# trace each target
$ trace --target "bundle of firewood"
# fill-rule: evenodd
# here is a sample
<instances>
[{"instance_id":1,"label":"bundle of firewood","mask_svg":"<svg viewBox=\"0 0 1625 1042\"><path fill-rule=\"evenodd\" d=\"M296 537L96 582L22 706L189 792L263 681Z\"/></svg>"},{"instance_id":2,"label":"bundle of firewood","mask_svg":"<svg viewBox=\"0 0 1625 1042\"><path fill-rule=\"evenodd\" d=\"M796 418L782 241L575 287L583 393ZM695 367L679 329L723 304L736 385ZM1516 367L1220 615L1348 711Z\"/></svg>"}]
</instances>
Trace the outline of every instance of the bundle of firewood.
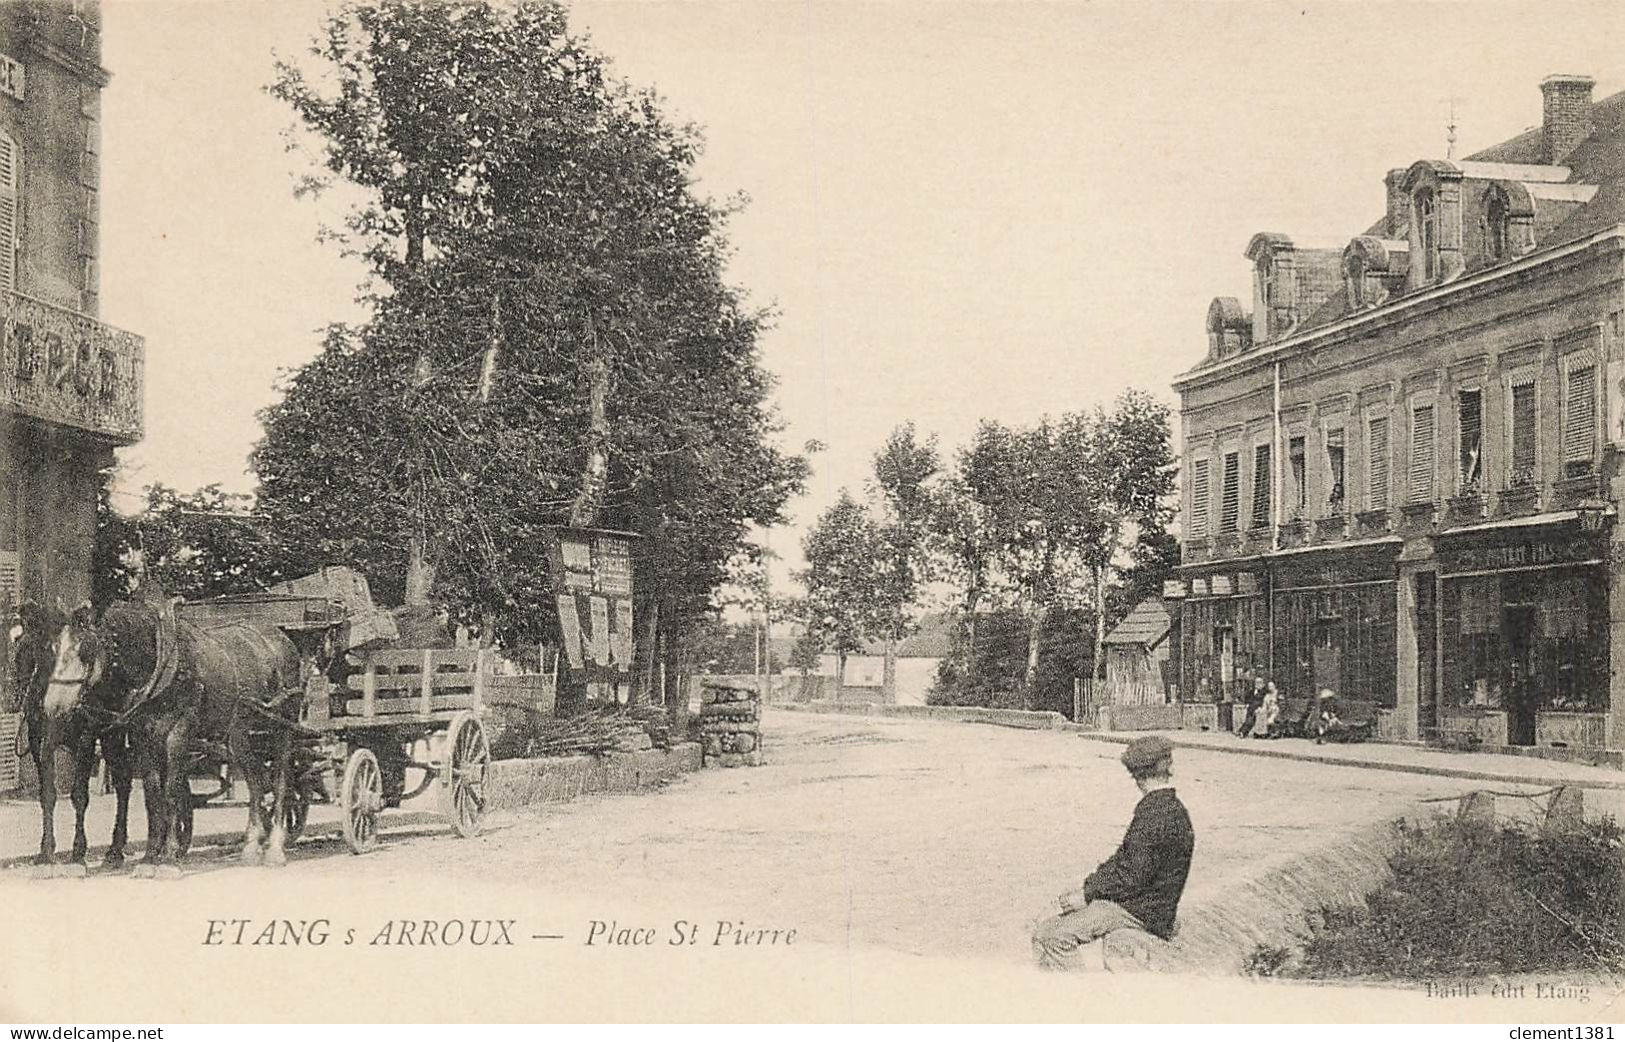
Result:
<instances>
[{"instance_id":1,"label":"bundle of firewood","mask_svg":"<svg viewBox=\"0 0 1625 1042\"><path fill-rule=\"evenodd\" d=\"M699 730L704 763L728 767L741 766L756 766L761 763L760 698L753 689L706 683L702 689Z\"/></svg>"}]
</instances>

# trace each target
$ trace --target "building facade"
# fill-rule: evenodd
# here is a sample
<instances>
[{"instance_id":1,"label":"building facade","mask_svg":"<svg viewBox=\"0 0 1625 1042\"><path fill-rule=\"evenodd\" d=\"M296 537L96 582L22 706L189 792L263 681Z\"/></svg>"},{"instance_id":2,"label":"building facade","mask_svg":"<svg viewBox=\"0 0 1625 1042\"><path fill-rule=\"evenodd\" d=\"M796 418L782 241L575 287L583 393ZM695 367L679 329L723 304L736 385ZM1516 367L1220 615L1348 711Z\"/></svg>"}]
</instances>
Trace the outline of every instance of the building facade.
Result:
<instances>
[{"instance_id":1,"label":"building facade","mask_svg":"<svg viewBox=\"0 0 1625 1042\"><path fill-rule=\"evenodd\" d=\"M1183 567L1169 592L1180 604L1180 694L1188 702L1229 700L1254 672L1273 677L1286 695L1307 696L1322 688L1375 704L1379 734L1404 740L1470 735L1484 745L1625 750L1625 669L1625 592L1625 529L1618 525L1625 418L1625 93L1594 103L1590 78L1564 75L1542 81L1542 126L1464 160L1423 159L1385 175L1382 219L1343 243L1306 245L1285 234L1260 233L1245 248L1255 282L1250 309L1234 298L1215 298L1207 312L1207 356L1177 380L1183 429Z\"/></svg>"},{"instance_id":2,"label":"building facade","mask_svg":"<svg viewBox=\"0 0 1625 1042\"><path fill-rule=\"evenodd\" d=\"M142 430L144 344L140 338L99 322L100 98L110 76L100 65L101 23L99 4L85 0L9 0L0 3L0 610L7 619L21 599L72 606L89 597L98 487L116 448L139 440ZM0 791L19 782L14 717L0 713Z\"/></svg>"}]
</instances>

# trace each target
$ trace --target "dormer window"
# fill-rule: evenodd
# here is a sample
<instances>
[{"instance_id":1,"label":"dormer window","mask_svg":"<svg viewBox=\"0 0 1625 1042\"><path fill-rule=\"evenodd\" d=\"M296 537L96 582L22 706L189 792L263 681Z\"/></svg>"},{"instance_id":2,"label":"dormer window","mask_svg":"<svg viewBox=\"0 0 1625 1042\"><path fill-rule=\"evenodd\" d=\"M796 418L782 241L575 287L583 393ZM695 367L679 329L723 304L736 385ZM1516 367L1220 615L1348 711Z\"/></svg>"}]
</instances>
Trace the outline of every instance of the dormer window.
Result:
<instances>
[{"instance_id":1,"label":"dormer window","mask_svg":"<svg viewBox=\"0 0 1625 1042\"><path fill-rule=\"evenodd\" d=\"M1439 235L1437 201L1435 194L1429 189L1416 194L1414 198L1414 217L1419 234L1419 244L1422 254L1421 261L1424 280L1430 283L1439 278Z\"/></svg>"},{"instance_id":2,"label":"dormer window","mask_svg":"<svg viewBox=\"0 0 1625 1042\"><path fill-rule=\"evenodd\" d=\"M1272 312L1277 305L1278 295L1276 275L1274 265L1270 259L1266 258L1260 261L1257 271L1260 305L1267 313Z\"/></svg>"},{"instance_id":3,"label":"dormer window","mask_svg":"<svg viewBox=\"0 0 1625 1042\"><path fill-rule=\"evenodd\" d=\"M1343 270L1345 290L1350 310L1358 310L1364 307L1364 289L1365 275L1363 262L1359 255L1352 252L1345 256Z\"/></svg>"}]
</instances>

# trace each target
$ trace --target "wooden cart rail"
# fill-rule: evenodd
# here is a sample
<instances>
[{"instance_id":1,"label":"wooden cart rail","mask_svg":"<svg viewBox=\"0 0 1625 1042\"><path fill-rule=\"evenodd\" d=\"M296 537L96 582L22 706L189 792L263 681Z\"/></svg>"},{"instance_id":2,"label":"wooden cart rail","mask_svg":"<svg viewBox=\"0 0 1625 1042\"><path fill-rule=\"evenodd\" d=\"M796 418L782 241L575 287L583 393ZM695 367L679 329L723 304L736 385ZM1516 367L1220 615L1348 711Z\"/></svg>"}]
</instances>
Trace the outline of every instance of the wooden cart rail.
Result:
<instances>
[{"instance_id":1,"label":"wooden cart rail","mask_svg":"<svg viewBox=\"0 0 1625 1042\"><path fill-rule=\"evenodd\" d=\"M363 656L363 672L348 678L345 686L361 696L344 701L346 718L365 722L387 718L451 717L462 711L481 712L490 668L485 649L409 649L372 651Z\"/></svg>"}]
</instances>

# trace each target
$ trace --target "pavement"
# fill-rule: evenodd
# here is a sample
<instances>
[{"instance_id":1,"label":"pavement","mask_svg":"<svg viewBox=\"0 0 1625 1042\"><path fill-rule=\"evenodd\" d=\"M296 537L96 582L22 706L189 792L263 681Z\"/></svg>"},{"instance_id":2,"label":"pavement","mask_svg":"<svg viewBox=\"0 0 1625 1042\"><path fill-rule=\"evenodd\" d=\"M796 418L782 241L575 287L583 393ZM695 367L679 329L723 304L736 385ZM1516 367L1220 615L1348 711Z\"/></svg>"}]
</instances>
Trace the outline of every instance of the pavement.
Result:
<instances>
[{"instance_id":1,"label":"pavement","mask_svg":"<svg viewBox=\"0 0 1625 1042\"><path fill-rule=\"evenodd\" d=\"M614 980L659 978L658 994L682 996L650 1016L777 1019L911 1015L915 1018L1113 1016L1099 984L1071 993L1031 970L1030 926L1117 846L1138 797L1113 745L1065 731L1031 731L962 723L783 713L767 710L764 767L701 771L655 790L496 813L478 838L458 839L424 807L385 812L380 848L357 859L331 834L330 809L316 807L311 831L282 870L243 867L230 846L198 849L175 881L143 881L95 868L84 881L41 881L26 865L0 870L0 896L13 911L11 937L30 938L40 975L9 993L32 1001L70 983L47 976L53 950L81 965L107 920L128 924L158 958L120 962L117 972L159 997L178 980L223 979L270 965L201 945L211 920L320 917L365 939L391 917L511 916L531 947L499 965L459 954L454 969L442 955L358 951L345 962L331 951L286 953L275 964L306 1011L329 979L349 1003L342 1020L367 1010L369 973L387 976L390 1020L456 1016L456 988L484 985L479 1016L611 1017L595 1003ZM1174 778L1199 836L1186 902L1217 902L1269 868L1361 833L1426 799L1456 797L1478 786L1469 780L1330 762L1241 755L1216 743L1177 752ZM595 923L655 929L662 945L677 921L705 926L697 949L715 954L739 941L710 941L722 922L751 930L796 930L796 948L715 966L589 943ZM1117 1019L1227 1019L1194 985L1151 1007L1118 1008ZM0 854L29 854L37 841L38 807L13 800L0 807ZM235 1017L241 993L191 992L197 1017ZM198 833L236 834L243 809L202 811ZM1625 792L1587 791L1587 812L1622 814ZM1349 1017L1410 1017L1409 1006L1361 1004L1349 998ZM90 828L94 853L105 845L110 799L97 798ZM1421 1014L1479 1020L1473 1009L1429 999ZM97 1006L95 989L80 989L75 1008L137 1016L132 1007ZM632 1018L656 999L622 990L620 1014ZM1559 1013L1554 1005L1518 1011L1500 1005L1488 1019ZM1294 1015L1328 1016L1336 1002L1321 994ZM1537 787L1500 777L1496 789L1534 792ZM492 990L523 966L532 976ZM7 973L0 970L0 1011L7 1002ZM294 981L308 972L315 983L295 993Z\"/></svg>"},{"instance_id":2,"label":"pavement","mask_svg":"<svg viewBox=\"0 0 1625 1042\"><path fill-rule=\"evenodd\" d=\"M1084 739L1125 745L1142 734L1159 733L1182 748L1418 774L1444 778L1537 786L1576 785L1586 789L1625 791L1625 772L1610 767L1495 753L1456 752L1419 745L1371 741L1351 744L1315 744L1312 740L1299 738L1262 739L1244 738L1228 733L1178 730L1157 732L1078 732Z\"/></svg>"}]
</instances>

